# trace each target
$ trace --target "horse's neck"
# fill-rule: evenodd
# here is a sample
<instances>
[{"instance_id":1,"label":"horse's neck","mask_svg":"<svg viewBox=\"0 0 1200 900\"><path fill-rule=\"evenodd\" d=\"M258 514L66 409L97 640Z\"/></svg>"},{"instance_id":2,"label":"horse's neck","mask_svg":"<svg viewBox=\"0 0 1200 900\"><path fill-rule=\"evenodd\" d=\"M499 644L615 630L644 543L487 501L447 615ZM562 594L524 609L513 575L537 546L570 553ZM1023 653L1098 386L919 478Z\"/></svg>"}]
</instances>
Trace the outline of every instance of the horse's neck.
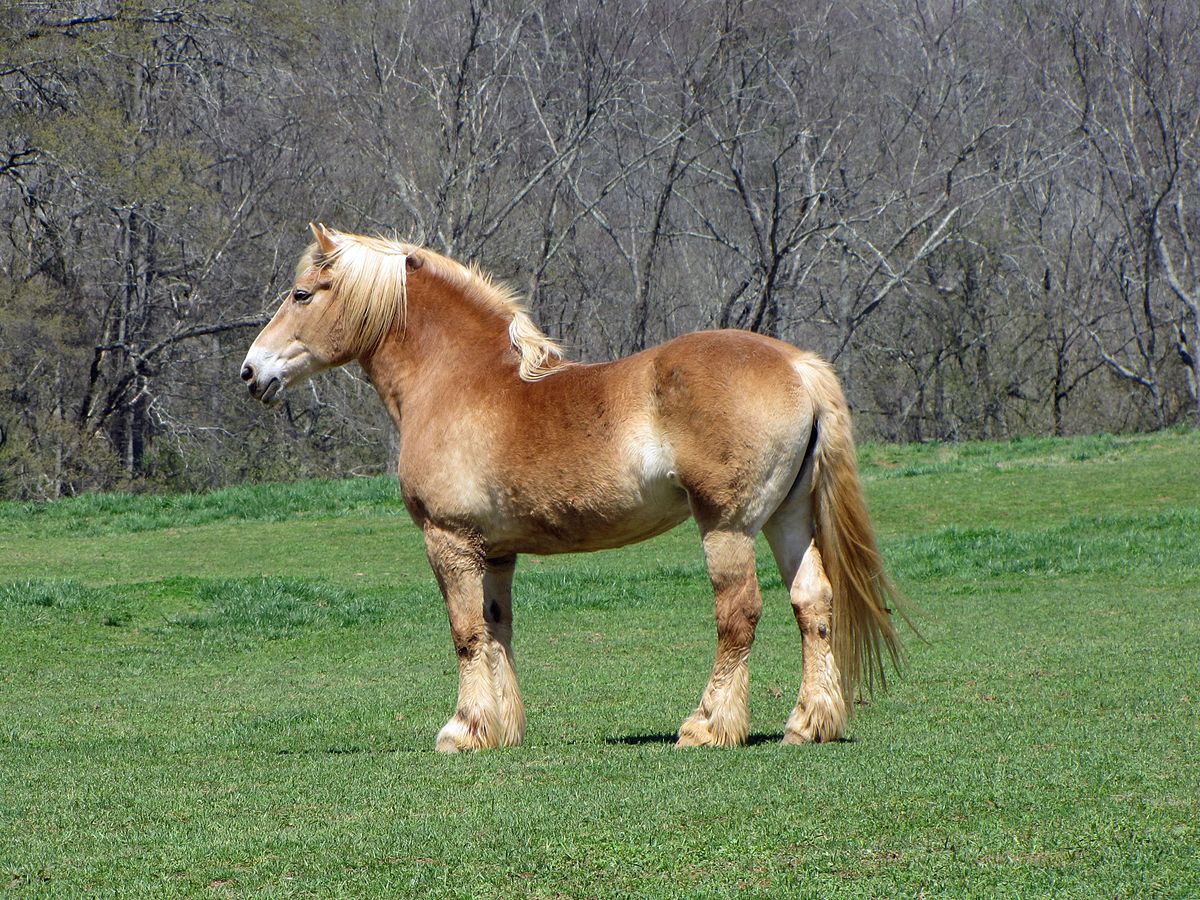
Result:
<instances>
[{"instance_id":1,"label":"horse's neck","mask_svg":"<svg viewBox=\"0 0 1200 900\"><path fill-rule=\"evenodd\" d=\"M508 319L499 311L464 295L457 290L439 283L428 285L413 276L409 284L406 320L403 329L390 332L373 355L359 360L398 426L405 408L414 397L426 399L428 394L440 395L448 402L507 377L517 378L517 366L508 333Z\"/></svg>"}]
</instances>

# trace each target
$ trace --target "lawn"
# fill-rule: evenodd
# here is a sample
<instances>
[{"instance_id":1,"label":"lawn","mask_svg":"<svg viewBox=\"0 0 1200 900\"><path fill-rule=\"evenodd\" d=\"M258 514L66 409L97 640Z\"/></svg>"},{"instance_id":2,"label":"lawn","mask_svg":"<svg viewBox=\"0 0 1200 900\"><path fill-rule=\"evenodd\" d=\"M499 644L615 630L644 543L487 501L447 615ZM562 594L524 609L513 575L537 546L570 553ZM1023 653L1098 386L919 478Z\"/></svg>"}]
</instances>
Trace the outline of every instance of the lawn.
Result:
<instances>
[{"instance_id":1,"label":"lawn","mask_svg":"<svg viewBox=\"0 0 1200 900\"><path fill-rule=\"evenodd\" d=\"M616 553L521 560L516 585L516 655L530 721L525 747L450 758L433 753L433 738L453 707L457 672L445 617L418 538L388 478L243 488L199 496L93 496L41 506L0 503L0 888L33 895L440 896L1200 896L1200 432L861 450L867 489L889 566L911 600L924 641L908 635L908 664L886 693L863 699L846 742L797 748L777 743L800 681L799 634L765 546L759 557L766 608L751 663L752 743L738 750L677 752L670 740L705 684L715 643L711 602L693 525Z\"/></svg>"}]
</instances>

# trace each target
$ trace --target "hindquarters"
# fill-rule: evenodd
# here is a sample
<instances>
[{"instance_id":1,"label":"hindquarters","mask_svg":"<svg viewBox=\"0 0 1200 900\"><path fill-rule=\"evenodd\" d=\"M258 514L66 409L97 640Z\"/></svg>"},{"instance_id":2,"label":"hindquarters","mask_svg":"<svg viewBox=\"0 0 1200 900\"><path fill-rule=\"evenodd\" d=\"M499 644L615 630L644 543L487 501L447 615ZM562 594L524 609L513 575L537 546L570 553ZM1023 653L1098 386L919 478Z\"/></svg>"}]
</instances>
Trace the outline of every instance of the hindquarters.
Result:
<instances>
[{"instance_id":1,"label":"hindquarters","mask_svg":"<svg viewBox=\"0 0 1200 900\"><path fill-rule=\"evenodd\" d=\"M712 673L697 706L680 727L677 746L730 746L745 742L748 732L748 659L762 605L756 574L755 537L799 477L813 413L793 364L798 351L777 341L741 331L690 335L663 346L653 358L655 417L673 462L673 475L684 490L701 532L706 565L715 595L717 647Z\"/></svg>"},{"instance_id":2,"label":"hindquarters","mask_svg":"<svg viewBox=\"0 0 1200 900\"><path fill-rule=\"evenodd\" d=\"M898 595L883 568L859 479L849 413L833 368L819 358L768 338L737 331L694 335L663 346L655 362L657 410L663 433L672 447L678 475L705 538L706 555L718 598L718 622L740 619L722 612L722 596L756 599L756 590L722 590L731 570L748 586L753 576L753 553L743 566L725 565L727 553L711 554L709 546L752 546L754 536L763 529L774 551L805 641L805 679L798 705L789 723L788 740L827 740L841 736L859 682L883 680L885 655L897 660L900 646L890 613ZM711 729L721 706L703 704L692 717ZM753 627L758 603L746 601L729 606ZM731 642L744 652L748 642Z\"/></svg>"},{"instance_id":3,"label":"hindquarters","mask_svg":"<svg viewBox=\"0 0 1200 900\"><path fill-rule=\"evenodd\" d=\"M787 495L801 470L815 409L795 366L802 353L786 343L748 332L718 331L689 334L656 348L651 371L654 414L673 461L674 473L689 498L693 512L702 527L719 525L756 534Z\"/></svg>"}]
</instances>

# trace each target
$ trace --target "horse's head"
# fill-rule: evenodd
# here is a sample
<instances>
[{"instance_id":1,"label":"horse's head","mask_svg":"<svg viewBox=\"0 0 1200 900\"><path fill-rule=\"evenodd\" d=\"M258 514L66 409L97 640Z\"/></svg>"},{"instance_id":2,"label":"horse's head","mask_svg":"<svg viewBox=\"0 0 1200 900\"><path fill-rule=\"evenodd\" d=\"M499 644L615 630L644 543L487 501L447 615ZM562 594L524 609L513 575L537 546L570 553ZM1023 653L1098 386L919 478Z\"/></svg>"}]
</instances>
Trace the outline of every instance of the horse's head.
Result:
<instances>
[{"instance_id":1,"label":"horse's head","mask_svg":"<svg viewBox=\"0 0 1200 900\"><path fill-rule=\"evenodd\" d=\"M270 405L281 400L284 390L325 369L343 365L375 346L397 318L398 298L371 298L373 294L386 294L386 282L360 277L368 252L350 237L318 225L311 225L316 241L301 259L294 284L270 322L260 332L249 349L240 373L252 396ZM404 258L400 259L399 291L403 290ZM359 289L365 280L367 290Z\"/></svg>"},{"instance_id":2,"label":"horse's head","mask_svg":"<svg viewBox=\"0 0 1200 900\"><path fill-rule=\"evenodd\" d=\"M336 250L336 236L322 225L312 225L317 244L303 258L293 286L270 321L260 332L249 349L241 370L241 377L254 397L268 404L280 400L285 389L324 369L347 362L337 344L337 329L330 326L337 316L330 316L330 306L335 302L329 268L321 263Z\"/></svg>"}]
</instances>

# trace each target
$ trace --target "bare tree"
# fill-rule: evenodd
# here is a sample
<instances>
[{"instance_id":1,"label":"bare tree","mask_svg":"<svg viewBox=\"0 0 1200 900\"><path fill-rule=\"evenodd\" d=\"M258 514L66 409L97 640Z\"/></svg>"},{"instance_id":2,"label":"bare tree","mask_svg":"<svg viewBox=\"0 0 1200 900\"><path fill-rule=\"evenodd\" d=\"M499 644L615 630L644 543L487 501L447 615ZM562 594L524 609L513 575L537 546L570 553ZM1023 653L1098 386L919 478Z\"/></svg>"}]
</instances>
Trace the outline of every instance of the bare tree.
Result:
<instances>
[{"instance_id":1,"label":"bare tree","mask_svg":"<svg viewBox=\"0 0 1200 900\"><path fill-rule=\"evenodd\" d=\"M1089 330L1098 352L1112 373L1143 388L1151 400L1155 423L1161 428L1171 417L1166 376L1171 356L1184 365L1193 406L1200 417L1195 348L1199 332L1193 236L1196 222L1185 200L1200 170L1200 111L1195 98L1200 69L1196 46L1200 33L1195 17L1178 4L1164 2L1149 4L1114 4L1075 10L1070 32L1074 81L1064 99L1086 139L1102 183L1097 188L1113 228L1098 227L1093 237L1106 275L1116 328Z\"/></svg>"},{"instance_id":2,"label":"bare tree","mask_svg":"<svg viewBox=\"0 0 1200 900\"><path fill-rule=\"evenodd\" d=\"M599 5L572 0L356 0L333 7L307 4L42 2L15 5L0 21L5 50L0 76L0 493L43 496L138 480L187 486L324 471L380 472L389 425L369 401L371 387L351 370L310 383L276 419L249 414L228 378L246 337L287 283L309 219L422 240L521 285L542 325L584 359L621 355L697 327L751 328L818 349L834 359L870 434L922 440L1163 425L1200 411L1200 279L1196 203L1200 25L1176 2L1000 4L735 0L625 0Z\"/></svg>"}]
</instances>

